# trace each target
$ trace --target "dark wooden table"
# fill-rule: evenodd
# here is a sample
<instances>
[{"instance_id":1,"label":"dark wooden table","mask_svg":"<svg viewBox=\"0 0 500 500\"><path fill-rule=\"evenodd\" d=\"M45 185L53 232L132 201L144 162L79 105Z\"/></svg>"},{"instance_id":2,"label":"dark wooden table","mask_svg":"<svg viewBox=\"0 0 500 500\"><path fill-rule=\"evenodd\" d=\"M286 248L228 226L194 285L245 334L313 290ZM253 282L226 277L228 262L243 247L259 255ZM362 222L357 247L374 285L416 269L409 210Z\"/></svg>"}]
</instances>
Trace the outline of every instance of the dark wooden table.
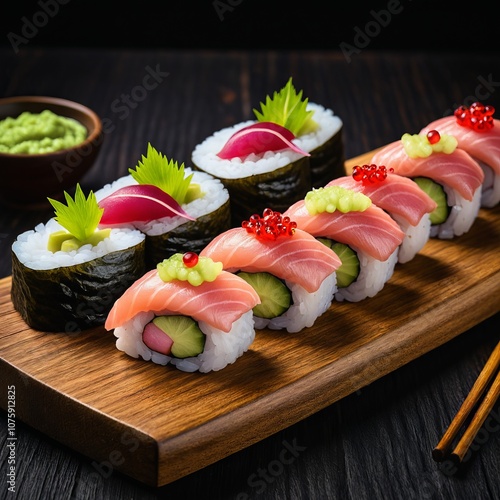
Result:
<instances>
[{"instance_id":1,"label":"dark wooden table","mask_svg":"<svg viewBox=\"0 0 500 500\"><path fill-rule=\"evenodd\" d=\"M309 99L334 110L343 120L346 157L354 157L400 138L404 132L417 133L427 122L449 113L456 105L480 100L500 109L500 57L493 53L359 52L348 59L339 51L320 52L119 50L34 48L26 45L18 54L7 48L0 50L0 96L51 95L78 101L94 109L105 121L106 137L99 160L82 182L84 189L96 189L126 173L145 151L148 142L172 158L189 165L192 147L216 130L253 117L252 110L268 94L280 88L290 76ZM6 474L8 463L6 411L0 411L0 497L27 499L150 499L154 498L281 499L500 499L500 408L497 403L460 472L441 468L431 459L431 452L461 404L499 338L498 313L469 331L298 423L197 472L157 489L148 487L107 466L75 452L17 420L16 473L16 494L7 493ZM2 207L0 211L0 278L11 274L10 247L17 235L52 216L52 211L21 212ZM8 387L1 387L3 399Z\"/></svg>"}]
</instances>

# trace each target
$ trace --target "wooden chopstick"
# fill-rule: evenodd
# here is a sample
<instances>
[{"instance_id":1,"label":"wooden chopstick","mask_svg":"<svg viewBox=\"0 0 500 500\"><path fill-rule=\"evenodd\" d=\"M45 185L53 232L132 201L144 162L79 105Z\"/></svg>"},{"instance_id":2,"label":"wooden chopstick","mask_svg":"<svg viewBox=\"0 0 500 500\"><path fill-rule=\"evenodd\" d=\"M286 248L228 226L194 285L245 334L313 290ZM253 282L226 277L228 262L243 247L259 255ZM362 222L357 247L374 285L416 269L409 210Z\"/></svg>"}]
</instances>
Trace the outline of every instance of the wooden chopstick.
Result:
<instances>
[{"instance_id":1,"label":"wooden chopstick","mask_svg":"<svg viewBox=\"0 0 500 500\"><path fill-rule=\"evenodd\" d=\"M442 461L448 455L453 442L456 436L462 427L471 411L475 407L495 373L497 373L496 378L474 416L464 434L449 457L456 462L461 462L465 454L495 403L499 396L500 392L500 372L498 373L500 362L500 341L493 351L490 357L483 368L471 390L442 438L432 452L432 456L435 461Z\"/></svg>"}]
</instances>

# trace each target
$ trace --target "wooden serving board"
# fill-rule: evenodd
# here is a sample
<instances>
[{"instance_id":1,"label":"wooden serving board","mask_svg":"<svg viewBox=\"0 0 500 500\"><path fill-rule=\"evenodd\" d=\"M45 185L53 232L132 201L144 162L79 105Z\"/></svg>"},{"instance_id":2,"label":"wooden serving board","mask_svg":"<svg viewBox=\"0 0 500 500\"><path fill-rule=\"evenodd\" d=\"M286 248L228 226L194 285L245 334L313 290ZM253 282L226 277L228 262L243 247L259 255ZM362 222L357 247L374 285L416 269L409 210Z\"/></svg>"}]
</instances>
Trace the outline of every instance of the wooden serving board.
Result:
<instances>
[{"instance_id":1,"label":"wooden serving board","mask_svg":"<svg viewBox=\"0 0 500 500\"><path fill-rule=\"evenodd\" d=\"M470 232L453 240L431 240L410 263L397 265L394 275L376 296L357 303L336 303L309 328L294 334L267 330L259 331L248 352L224 370L207 374L182 372L171 366L164 367L129 357L116 349L114 336L101 327L77 335L47 333L30 330L13 308L10 298L11 277L0 280L0 381L2 387L16 385L16 417L58 441L90 457L108 474L111 467L150 485L161 486L194 472L301 420L446 342L500 310L500 209L482 209ZM370 160L371 152L347 162L346 169ZM3 391L1 405L5 410L7 391Z\"/></svg>"}]
</instances>

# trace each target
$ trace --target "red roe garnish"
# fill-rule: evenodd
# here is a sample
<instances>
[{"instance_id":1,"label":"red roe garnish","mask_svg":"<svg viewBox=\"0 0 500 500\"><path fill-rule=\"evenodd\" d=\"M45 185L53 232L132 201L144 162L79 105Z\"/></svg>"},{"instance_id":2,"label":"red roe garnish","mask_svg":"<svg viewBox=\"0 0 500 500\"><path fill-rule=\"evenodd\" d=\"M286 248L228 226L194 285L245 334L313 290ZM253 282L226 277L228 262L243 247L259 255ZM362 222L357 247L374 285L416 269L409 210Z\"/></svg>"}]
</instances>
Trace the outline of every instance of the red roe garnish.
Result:
<instances>
[{"instance_id":1,"label":"red roe garnish","mask_svg":"<svg viewBox=\"0 0 500 500\"><path fill-rule=\"evenodd\" d=\"M191 268L195 266L198 262L199 258L197 254L194 252L189 251L189 252L184 253L182 258L183 262L186 267Z\"/></svg>"},{"instance_id":2,"label":"red roe garnish","mask_svg":"<svg viewBox=\"0 0 500 500\"><path fill-rule=\"evenodd\" d=\"M288 216L283 217L281 213L266 207L263 212L263 216L256 214L252 215L249 219L242 222L242 226L248 233L255 234L258 239L273 241L282 236L287 236L289 237L293 235L297 226L296 222L290 220Z\"/></svg>"},{"instance_id":3,"label":"red roe garnish","mask_svg":"<svg viewBox=\"0 0 500 500\"><path fill-rule=\"evenodd\" d=\"M431 130L426 134L428 142L431 144L436 144L440 141L441 137L439 132L436 130Z\"/></svg>"},{"instance_id":4,"label":"red roe garnish","mask_svg":"<svg viewBox=\"0 0 500 500\"><path fill-rule=\"evenodd\" d=\"M387 177L388 173L394 172L393 168L388 169L384 166L378 166L374 164L365 164L361 166L357 165L358 166L353 167L352 176L355 181L361 182L365 185L373 184L384 181Z\"/></svg>"},{"instance_id":5,"label":"red roe garnish","mask_svg":"<svg viewBox=\"0 0 500 500\"><path fill-rule=\"evenodd\" d=\"M495 107L488 105L484 105L479 102L475 102L469 107L461 106L455 110L454 115L456 118L458 124L462 126L467 127L477 132L486 132L492 129L494 125L494 121L493 116L495 112Z\"/></svg>"}]
</instances>

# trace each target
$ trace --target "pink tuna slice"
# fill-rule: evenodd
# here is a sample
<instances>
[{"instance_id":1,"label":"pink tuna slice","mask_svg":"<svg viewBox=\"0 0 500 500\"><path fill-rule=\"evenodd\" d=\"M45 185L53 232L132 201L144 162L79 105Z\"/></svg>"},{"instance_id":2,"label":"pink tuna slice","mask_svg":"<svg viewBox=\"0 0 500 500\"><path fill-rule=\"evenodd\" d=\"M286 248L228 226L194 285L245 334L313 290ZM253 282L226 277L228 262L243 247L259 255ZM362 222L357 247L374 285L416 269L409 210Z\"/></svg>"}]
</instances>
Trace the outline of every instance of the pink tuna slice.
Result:
<instances>
[{"instance_id":1,"label":"pink tuna slice","mask_svg":"<svg viewBox=\"0 0 500 500\"><path fill-rule=\"evenodd\" d=\"M345 244L362 251L380 261L386 261L403 241L405 235L398 224L381 208L373 204L362 212L354 211L343 213L337 210L331 213L326 212L312 215L308 212L304 200L298 200L282 214L289 217L297 223L297 227L316 237L325 237Z\"/></svg>"},{"instance_id":2,"label":"pink tuna slice","mask_svg":"<svg viewBox=\"0 0 500 500\"><path fill-rule=\"evenodd\" d=\"M154 351L158 352L165 355L170 355L173 341L162 329L156 326L152 321L145 326L143 333L143 341L145 345Z\"/></svg>"},{"instance_id":3,"label":"pink tuna slice","mask_svg":"<svg viewBox=\"0 0 500 500\"><path fill-rule=\"evenodd\" d=\"M466 200L471 201L477 189L481 188L484 178L484 172L476 161L465 151L457 147L451 154L439 153L434 153L425 158L410 158L407 154L401 140L391 143L375 152L370 162L379 165L384 165L388 168L393 168L395 173L409 178L422 177L427 177L436 182L450 187L455 190Z\"/></svg>"},{"instance_id":4,"label":"pink tuna slice","mask_svg":"<svg viewBox=\"0 0 500 500\"><path fill-rule=\"evenodd\" d=\"M108 315L104 326L108 331L121 326L141 312L149 311L154 313L163 314L167 311L190 317L197 321L202 321L224 332L230 332L234 322L261 302L259 296L255 291L246 281L234 274L222 271L213 282L205 282L198 286L193 286L185 281L176 280L165 282L160 278L157 270L153 269L145 274L126 290L114 304Z\"/></svg>"},{"instance_id":5,"label":"pink tuna slice","mask_svg":"<svg viewBox=\"0 0 500 500\"><path fill-rule=\"evenodd\" d=\"M411 225L416 226L421 220L426 213L431 213L436 207L436 202L421 189L412 179L395 174L389 173L387 177L382 181L371 184L365 184L356 180L351 176L345 176L337 178L329 182L327 186L337 185L353 191L360 192L364 194L370 198L374 204L385 210L392 215L398 215L404 218Z\"/></svg>"},{"instance_id":6,"label":"pink tuna slice","mask_svg":"<svg viewBox=\"0 0 500 500\"><path fill-rule=\"evenodd\" d=\"M161 189L153 185L130 185L119 189L99 202L99 206L104 209L104 211L100 222L100 226L139 222L145 222L160 219L168 216L172 217L178 215L190 220L196 220L185 212L173 198Z\"/></svg>"},{"instance_id":7,"label":"pink tuna slice","mask_svg":"<svg viewBox=\"0 0 500 500\"><path fill-rule=\"evenodd\" d=\"M280 125L270 122L259 122L243 128L232 135L218 154L216 155L222 159L244 158L250 154L257 154L269 151L277 151L289 148L296 152L305 156L310 156L310 154L304 151L291 142L295 137L291 131Z\"/></svg>"},{"instance_id":8,"label":"pink tuna slice","mask_svg":"<svg viewBox=\"0 0 500 500\"><path fill-rule=\"evenodd\" d=\"M307 292L312 293L318 290L325 278L337 270L341 264L339 257L328 247L306 232L299 229L290 237L279 238L274 241L260 239L249 233L243 228L232 228L222 233L216 237L200 252L200 256L206 256L223 263L225 270L241 270L249 272L268 272L282 279L290 281L303 287Z\"/></svg>"}]
</instances>

